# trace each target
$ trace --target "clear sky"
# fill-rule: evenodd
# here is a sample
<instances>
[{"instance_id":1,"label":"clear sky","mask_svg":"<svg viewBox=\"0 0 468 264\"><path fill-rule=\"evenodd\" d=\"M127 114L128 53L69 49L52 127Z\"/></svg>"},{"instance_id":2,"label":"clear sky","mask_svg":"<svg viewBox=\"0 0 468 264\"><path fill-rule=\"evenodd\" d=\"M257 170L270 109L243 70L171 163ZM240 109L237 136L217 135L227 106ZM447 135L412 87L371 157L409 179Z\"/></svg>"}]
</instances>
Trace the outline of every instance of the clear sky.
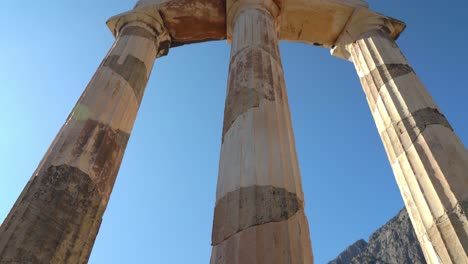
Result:
<instances>
[{"instance_id":1,"label":"clear sky","mask_svg":"<svg viewBox=\"0 0 468 264\"><path fill-rule=\"evenodd\" d=\"M229 53L230 47L224 40L175 48L170 51L169 56L157 60L92 254L89 263L208 263L211 251L210 242L220 147ZM306 211L310 224L311 235L316 263L321 264L336 257L344 248L360 238L365 238L396 214L404 206L358 79L352 64L330 56L328 50L303 44L282 42L281 49L306 202ZM131 0L31 1L8 1L2 4L0 20L0 167L0 222L4 219L50 144L113 42L113 37L104 24L108 17L132 9L135 2ZM408 27L397 42L402 50L464 143L468 144L467 100L468 24L466 19L467 3L461 0L447 2L415 0L376 1L369 1L372 9L405 21Z\"/></svg>"}]
</instances>

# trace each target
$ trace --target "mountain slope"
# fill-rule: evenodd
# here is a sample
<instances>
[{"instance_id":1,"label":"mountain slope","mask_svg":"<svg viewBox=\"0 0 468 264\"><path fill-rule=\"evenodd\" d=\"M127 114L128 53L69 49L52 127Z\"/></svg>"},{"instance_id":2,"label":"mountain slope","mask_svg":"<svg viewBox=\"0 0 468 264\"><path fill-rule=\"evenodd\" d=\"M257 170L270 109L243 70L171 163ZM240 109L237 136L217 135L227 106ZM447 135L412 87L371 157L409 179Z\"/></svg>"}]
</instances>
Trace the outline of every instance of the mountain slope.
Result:
<instances>
[{"instance_id":1,"label":"mountain slope","mask_svg":"<svg viewBox=\"0 0 468 264\"><path fill-rule=\"evenodd\" d=\"M406 209L402 209L397 215L371 235L368 243L361 239L350 246L345 250L335 259L327 264L424 264L426 263L408 215Z\"/></svg>"}]
</instances>

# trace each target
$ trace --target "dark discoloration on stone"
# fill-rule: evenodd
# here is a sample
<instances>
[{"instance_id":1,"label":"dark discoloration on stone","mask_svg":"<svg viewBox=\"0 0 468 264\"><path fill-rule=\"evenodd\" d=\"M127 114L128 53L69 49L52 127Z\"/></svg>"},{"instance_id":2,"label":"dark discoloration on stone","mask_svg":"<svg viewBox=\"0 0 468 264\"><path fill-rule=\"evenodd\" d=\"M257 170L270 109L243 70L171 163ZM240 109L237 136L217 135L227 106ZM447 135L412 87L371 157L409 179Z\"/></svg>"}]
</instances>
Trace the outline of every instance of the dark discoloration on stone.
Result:
<instances>
[{"instance_id":1,"label":"dark discoloration on stone","mask_svg":"<svg viewBox=\"0 0 468 264\"><path fill-rule=\"evenodd\" d=\"M229 70L228 91L225 106L222 140L224 143L224 136L238 117L252 108L259 107L261 100L273 101L282 99L282 87L284 84L281 60L279 54L277 33L276 33L273 19L269 13L265 10L255 8L242 11L237 17L238 21L245 20L247 24L236 24L234 27L234 35L243 35L244 43L238 43L233 46Z\"/></svg>"},{"instance_id":2,"label":"dark discoloration on stone","mask_svg":"<svg viewBox=\"0 0 468 264\"><path fill-rule=\"evenodd\" d=\"M435 219L435 223L428 229L428 233L429 239L433 244L443 263L462 263L466 258L468 250L468 234L466 229L467 221L466 211L462 209L466 205L467 201L465 199L452 209L447 211L445 214ZM450 247L445 247L444 244L448 244L453 245ZM438 241L441 237L444 242ZM449 254L444 254L446 249Z\"/></svg>"},{"instance_id":3,"label":"dark discoloration on stone","mask_svg":"<svg viewBox=\"0 0 468 264\"><path fill-rule=\"evenodd\" d=\"M468 200L464 200L459 203L459 211L466 216L468 216Z\"/></svg>"},{"instance_id":4,"label":"dark discoloration on stone","mask_svg":"<svg viewBox=\"0 0 468 264\"><path fill-rule=\"evenodd\" d=\"M81 157L82 155L86 155L86 152L91 151L91 162L93 162L92 170L94 175L99 175L95 181L95 183L99 190L104 195L110 195L112 188L120 166L129 137L129 134L119 130L115 130L106 125L94 120L86 120L83 124L77 139L73 143L72 155L75 157ZM87 146L91 144L91 148Z\"/></svg>"},{"instance_id":5,"label":"dark discoloration on stone","mask_svg":"<svg viewBox=\"0 0 468 264\"><path fill-rule=\"evenodd\" d=\"M148 39L149 40L155 42L156 40L155 34L146 29L142 27L134 26L126 26L128 27L124 27L124 28L120 34L120 36L136 36Z\"/></svg>"},{"instance_id":6,"label":"dark discoloration on stone","mask_svg":"<svg viewBox=\"0 0 468 264\"><path fill-rule=\"evenodd\" d=\"M83 262L83 263L87 263L89 259L96 238L100 227L102 223L102 218L101 218L96 221L93 224L89 233L88 238L86 242L83 247L83 251L82 251L79 259L84 261ZM105 206L101 206L99 209L103 212L98 212L98 215L103 215L105 210Z\"/></svg>"},{"instance_id":7,"label":"dark discoloration on stone","mask_svg":"<svg viewBox=\"0 0 468 264\"><path fill-rule=\"evenodd\" d=\"M364 77L360 78L360 81L368 102L370 109L373 111L375 108L376 103L380 95L379 94L379 89L381 88L377 88L375 83L371 78L367 78L371 75L367 75Z\"/></svg>"},{"instance_id":8,"label":"dark discoloration on stone","mask_svg":"<svg viewBox=\"0 0 468 264\"><path fill-rule=\"evenodd\" d=\"M181 0L179 1L169 1L159 4L158 8L166 26L168 29L172 39L172 47L201 42L207 40L217 40L226 39L226 10L225 1L215 0L204 0L202 5L198 4L192 0Z\"/></svg>"},{"instance_id":9,"label":"dark discoloration on stone","mask_svg":"<svg viewBox=\"0 0 468 264\"><path fill-rule=\"evenodd\" d=\"M365 83L372 83L379 92L381 87L386 84L390 81L398 77L411 73L413 73L413 69L409 65L405 64L387 64L379 66L368 74L360 79L365 79ZM360 81L363 82L363 80Z\"/></svg>"},{"instance_id":10,"label":"dark discoloration on stone","mask_svg":"<svg viewBox=\"0 0 468 264\"><path fill-rule=\"evenodd\" d=\"M280 94L280 83L275 81L273 74L273 67L279 67L271 64L276 60L271 60L270 56L262 50L253 48L251 49L246 49L241 56L237 56L230 66L228 88L228 94L226 99L224 116L223 133L223 142L224 136L236 119L251 108L259 107L260 101L263 99L271 101L275 100L276 90Z\"/></svg>"},{"instance_id":11,"label":"dark discoloration on stone","mask_svg":"<svg viewBox=\"0 0 468 264\"><path fill-rule=\"evenodd\" d=\"M432 108L424 108L414 112L409 116L396 123L394 129L401 135L407 134L410 141L404 142L403 146L407 149L418 137L428 126L435 125L440 125L448 128L451 130L453 130L445 116L436 109Z\"/></svg>"},{"instance_id":12,"label":"dark discoloration on stone","mask_svg":"<svg viewBox=\"0 0 468 264\"><path fill-rule=\"evenodd\" d=\"M101 220L103 212L100 208L103 199L91 177L79 169L66 165L51 166L32 179L28 187L5 221L1 230L0 241L4 246L0 251L0 263L85 263L86 259L79 256L88 256L90 252L83 252L83 250L91 251L90 247L83 247L94 223Z\"/></svg>"},{"instance_id":13,"label":"dark discoloration on stone","mask_svg":"<svg viewBox=\"0 0 468 264\"><path fill-rule=\"evenodd\" d=\"M158 52L157 57L160 57L168 55L169 51L171 47L172 43L170 39L162 39L164 40L160 40L158 46Z\"/></svg>"},{"instance_id":14,"label":"dark discoloration on stone","mask_svg":"<svg viewBox=\"0 0 468 264\"><path fill-rule=\"evenodd\" d=\"M303 202L299 200L296 194L289 192L285 189L271 186L251 186L241 188L235 191L228 193L217 202L215 209L212 237L212 244L216 245L227 239L238 232L254 226L272 222L278 222L287 220L295 214L299 210L303 209Z\"/></svg>"},{"instance_id":15,"label":"dark discoloration on stone","mask_svg":"<svg viewBox=\"0 0 468 264\"><path fill-rule=\"evenodd\" d=\"M262 41L262 49L269 53L272 57L278 61L280 61L278 42L277 32L275 30L275 25L274 20L270 13L265 10L259 9L254 9L257 15L255 19L256 19L257 23L261 23L260 29L265 29L258 32L254 32L254 34L260 34L260 38Z\"/></svg>"},{"instance_id":16,"label":"dark discoloration on stone","mask_svg":"<svg viewBox=\"0 0 468 264\"><path fill-rule=\"evenodd\" d=\"M135 36L145 38L149 40L154 43L154 44L157 49L157 57L159 57L167 55L171 46L171 37L167 33L162 31L164 29L158 29L154 28L154 32L146 28L138 26L125 26L119 36Z\"/></svg>"},{"instance_id":17,"label":"dark discoloration on stone","mask_svg":"<svg viewBox=\"0 0 468 264\"><path fill-rule=\"evenodd\" d=\"M117 55L113 55L106 58L102 66L108 67L118 74L127 81L134 91L136 97L139 103L141 102L148 79L147 73L147 69L145 63L139 59L131 55L127 55L127 56L122 64L117 63L120 57Z\"/></svg>"},{"instance_id":18,"label":"dark discoloration on stone","mask_svg":"<svg viewBox=\"0 0 468 264\"><path fill-rule=\"evenodd\" d=\"M261 49L266 53L279 62L281 61L278 44L278 38L276 33L273 19L266 10L258 9L251 9L245 10L238 16L237 20L245 20L253 22L259 25L249 25L241 24L247 28L240 28L239 30L235 24L234 34L238 34L245 35L241 38L248 38L248 40L244 40L244 43L240 44L240 48L233 53L231 57L231 63L235 60L237 56L242 55L245 50L250 48ZM253 28L261 28L262 30L251 32L245 32L250 30ZM255 41L252 39L257 39L262 40L259 42ZM253 19L248 16L254 16L254 19Z\"/></svg>"},{"instance_id":19,"label":"dark discoloration on stone","mask_svg":"<svg viewBox=\"0 0 468 264\"><path fill-rule=\"evenodd\" d=\"M360 78L362 84L369 102L370 107L373 111L375 104L379 96L379 92L383 85L387 84L390 80L410 73L414 73L413 69L408 65L403 63L392 64L391 63L384 65L380 65L365 76ZM369 45L379 39L381 40L385 40L387 45L399 51L399 49L395 41L389 33L387 27L366 31L364 34L357 38L358 40L353 43L352 57L354 57L355 63L362 71L363 67L362 63L367 64L364 62L359 62L359 58L363 52L369 53L371 57L377 56L374 49L369 47ZM400 51L401 61L405 61L404 57ZM363 50L362 46L367 46L368 52Z\"/></svg>"},{"instance_id":20,"label":"dark discoloration on stone","mask_svg":"<svg viewBox=\"0 0 468 264\"><path fill-rule=\"evenodd\" d=\"M457 235L460 240L462 246L466 255L468 252L468 230L466 229L468 225L468 200L464 200L459 202L457 206L449 213L449 217Z\"/></svg>"},{"instance_id":21,"label":"dark discoloration on stone","mask_svg":"<svg viewBox=\"0 0 468 264\"><path fill-rule=\"evenodd\" d=\"M393 146L393 151L395 152L395 156L390 162L394 162L397 157L403 152L407 150L417 139L422 132L429 126L436 125L440 125L448 128L453 131L453 130L445 116L436 109L432 108L425 108L416 111L399 121L394 123L382 133L387 134ZM398 146L398 141L401 147Z\"/></svg>"}]
</instances>

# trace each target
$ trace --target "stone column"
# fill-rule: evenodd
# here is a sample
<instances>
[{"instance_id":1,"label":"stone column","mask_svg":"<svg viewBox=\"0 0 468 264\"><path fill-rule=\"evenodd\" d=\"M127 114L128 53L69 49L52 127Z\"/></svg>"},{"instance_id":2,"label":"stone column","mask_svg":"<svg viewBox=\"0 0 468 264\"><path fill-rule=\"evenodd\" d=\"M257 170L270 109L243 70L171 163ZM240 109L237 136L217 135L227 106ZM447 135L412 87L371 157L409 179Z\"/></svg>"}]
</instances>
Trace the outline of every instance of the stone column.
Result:
<instances>
[{"instance_id":1,"label":"stone column","mask_svg":"<svg viewBox=\"0 0 468 264\"><path fill-rule=\"evenodd\" d=\"M116 41L95 74L28 183L0 228L0 263L86 263L90 254L102 220L124 153L151 70L156 57L167 53L169 38L160 20L139 14L137 21L121 21Z\"/></svg>"},{"instance_id":2,"label":"stone column","mask_svg":"<svg viewBox=\"0 0 468 264\"><path fill-rule=\"evenodd\" d=\"M277 21L278 7L273 1L253 0L255 1L228 1L228 37L232 39L232 43L227 95L225 109L221 151L212 236L212 250L211 263L282 263L313 263L313 259L307 219L304 213L304 199L283 73L278 45Z\"/></svg>"},{"instance_id":3,"label":"stone column","mask_svg":"<svg viewBox=\"0 0 468 264\"><path fill-rule=\"evenodd\" d=\"M359 76L371 110L412 222L428 263L468 263L468 224L466 215L468 211L468 153L446 118L431 97L395 43L393 37L392 19L364 12L355 12L332 53L353 61Z\"/></svg>"}]
</instances>

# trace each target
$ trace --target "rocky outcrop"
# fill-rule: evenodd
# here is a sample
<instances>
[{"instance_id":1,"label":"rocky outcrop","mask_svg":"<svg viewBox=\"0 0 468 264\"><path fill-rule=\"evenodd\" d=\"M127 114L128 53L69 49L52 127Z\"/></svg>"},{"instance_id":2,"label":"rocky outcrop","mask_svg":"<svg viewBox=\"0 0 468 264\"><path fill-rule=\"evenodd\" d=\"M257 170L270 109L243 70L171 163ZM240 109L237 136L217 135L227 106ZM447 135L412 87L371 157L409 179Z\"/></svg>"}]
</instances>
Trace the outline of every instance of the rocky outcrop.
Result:
<instances>
[{"instance_id":1,"label":"rocky outcrop","mask_svg":"<svg viewBox=\"0 0 468 264\"><path fill-rule=\"evenodd\" d=\"M347 248L334 260L329 262L328 264L341 264L352 263L353 258L359 255L364 252L365 252L366 249L368 244L365 240L361 239L360 239Z\"/></svg>"},{"instance_id":2,"label":"rocky outcrop","mask_svg":"<svg viewBox=\"0 0 468 264\"><path fill-rule=\"evenodd\" d=\"M370 236L368 243L361 239L354 243L345 250L335 259L327 264L426 264L425 260L408 215L406 209L403 209L393 218Z\"/></svg>"}]
</instances>

